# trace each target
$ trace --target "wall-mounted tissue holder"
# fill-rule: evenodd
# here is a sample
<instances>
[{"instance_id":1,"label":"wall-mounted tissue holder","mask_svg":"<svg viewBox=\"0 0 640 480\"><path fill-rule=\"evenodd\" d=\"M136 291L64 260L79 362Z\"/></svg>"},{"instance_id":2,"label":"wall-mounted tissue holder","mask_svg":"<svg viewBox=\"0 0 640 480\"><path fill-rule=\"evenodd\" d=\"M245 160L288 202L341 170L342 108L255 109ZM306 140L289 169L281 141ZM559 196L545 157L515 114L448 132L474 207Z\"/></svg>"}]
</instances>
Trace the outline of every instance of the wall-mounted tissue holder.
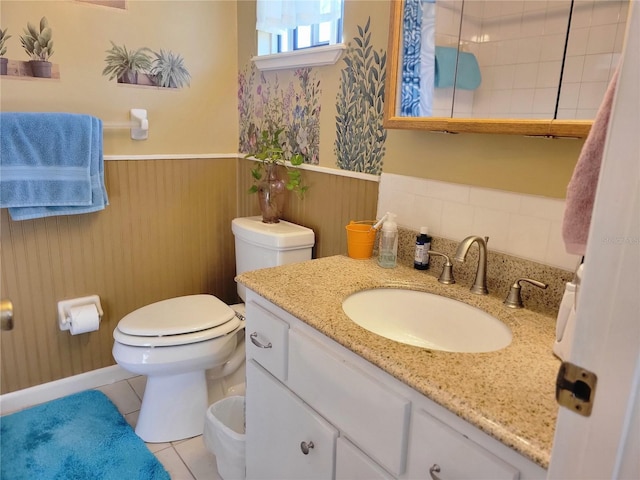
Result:
<instances>
[{"instance_id":1,"label":"wall-mounted tissue holder","mask_svg":"<svg viewBox=\"0 0 640 480\"><path fill-rule=\"evenodd\" d=\"M98 330L103 311L100 303L100 299L98 295L93 295L84 297L60 301L58 303L58 320L59 328L64 331L67 330L73 335L94 331Z\"/></svg>"}]
</instances>

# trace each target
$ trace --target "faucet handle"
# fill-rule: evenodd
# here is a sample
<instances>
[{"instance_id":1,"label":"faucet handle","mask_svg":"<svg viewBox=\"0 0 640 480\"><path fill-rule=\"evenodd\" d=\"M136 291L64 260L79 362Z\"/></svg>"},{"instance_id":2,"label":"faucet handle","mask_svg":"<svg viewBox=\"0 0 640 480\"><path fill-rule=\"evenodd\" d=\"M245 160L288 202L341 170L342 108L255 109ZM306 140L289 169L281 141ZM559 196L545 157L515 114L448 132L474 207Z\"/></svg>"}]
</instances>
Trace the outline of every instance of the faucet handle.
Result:
<instances>
[{"instance_id":1,"label":"faucet handle","mask_svg":"<svg viewBox=\"0 0 640 480\"><path fill-rule=\"evenodd\" d=\"M440 256L444 257L445 261L442 272L438 279L439 282L447 285L456 283L453 274L453 265L450 260L448 256L442 253L432 250L428 250L427 254L432 255Z\"/></svg>"},{"instance_id":2,"label":"faucet handle","mask_svg":"<svg viewBox=\"0 0 640 480\"><path fill-rule=\"evenodd\" d=\"M535 280L527 278L520 278L513 283L506 298L503 303L510 308L523 308L524 306L521 295L521 287L520 282L527 282L539 288L545 289L549 286L542 282Z\"/></svg>"}]
</instances>

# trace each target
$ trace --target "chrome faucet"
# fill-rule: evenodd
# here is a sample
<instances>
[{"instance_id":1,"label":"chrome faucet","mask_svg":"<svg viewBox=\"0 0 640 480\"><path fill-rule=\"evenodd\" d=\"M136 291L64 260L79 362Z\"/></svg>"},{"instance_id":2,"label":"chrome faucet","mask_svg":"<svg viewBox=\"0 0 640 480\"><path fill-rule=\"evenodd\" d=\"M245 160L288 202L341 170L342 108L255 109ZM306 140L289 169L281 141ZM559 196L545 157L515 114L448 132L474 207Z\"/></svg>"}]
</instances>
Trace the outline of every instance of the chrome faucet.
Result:
<instances>
[{"instance_id":1,"label":"chrome faucet","mask_svg":"<svg viewBox=\"0 0 640 480\"><path fill-rule=\"evenodd\" d=\"M460 243L455 254L454 259L459 262L464 262L467 255L468 251L472 244L477 242L479 250L479 259L476 274L473 285L470 289L472 293L483 295L489 294L486 283L487 261L487 243L490 237L469 236Z\"/></svg>"}]
</instances>

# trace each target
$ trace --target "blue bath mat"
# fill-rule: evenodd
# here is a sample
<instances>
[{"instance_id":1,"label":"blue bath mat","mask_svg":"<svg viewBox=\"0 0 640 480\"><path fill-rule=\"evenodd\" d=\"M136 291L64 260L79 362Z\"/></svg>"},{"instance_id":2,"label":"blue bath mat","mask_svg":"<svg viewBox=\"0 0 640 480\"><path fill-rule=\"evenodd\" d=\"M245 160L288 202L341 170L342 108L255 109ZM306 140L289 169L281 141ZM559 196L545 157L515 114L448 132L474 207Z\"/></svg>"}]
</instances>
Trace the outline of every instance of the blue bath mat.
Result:
<instances>
[{"instance_id":1,"label":"blue bath mat","mask_svg":"<svg viewBox=\"0 0 640 480\"><path fill-rule=\"evenodd\" d=\"M99 391L90 390L55 400L0 418L0 479L5 480L86 480L93 479L108 480L169 480L170 476L106 396Z\"/></svg>"}]
</instances>

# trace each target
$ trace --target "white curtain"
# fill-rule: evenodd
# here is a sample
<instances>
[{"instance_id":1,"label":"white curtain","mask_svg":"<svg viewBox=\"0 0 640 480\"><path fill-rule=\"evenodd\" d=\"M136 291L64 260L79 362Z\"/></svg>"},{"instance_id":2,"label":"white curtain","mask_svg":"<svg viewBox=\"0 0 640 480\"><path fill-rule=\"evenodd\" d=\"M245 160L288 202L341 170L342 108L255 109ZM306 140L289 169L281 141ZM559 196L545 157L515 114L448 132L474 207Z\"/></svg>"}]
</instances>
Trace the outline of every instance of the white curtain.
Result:
<instances>
[{"instance_id":1,"label":"white curtain","mask_svg":"<svg viewBox=\"0 0 640 480\"><path fill-rule=\"evenodd\" d=\"M295 28L300 25L311 25L339 19L342 13L342 0L257 0L257 18L256 29L262 31L274 34L284 34L286 30Z\"/></svg>"}]
</instances>

